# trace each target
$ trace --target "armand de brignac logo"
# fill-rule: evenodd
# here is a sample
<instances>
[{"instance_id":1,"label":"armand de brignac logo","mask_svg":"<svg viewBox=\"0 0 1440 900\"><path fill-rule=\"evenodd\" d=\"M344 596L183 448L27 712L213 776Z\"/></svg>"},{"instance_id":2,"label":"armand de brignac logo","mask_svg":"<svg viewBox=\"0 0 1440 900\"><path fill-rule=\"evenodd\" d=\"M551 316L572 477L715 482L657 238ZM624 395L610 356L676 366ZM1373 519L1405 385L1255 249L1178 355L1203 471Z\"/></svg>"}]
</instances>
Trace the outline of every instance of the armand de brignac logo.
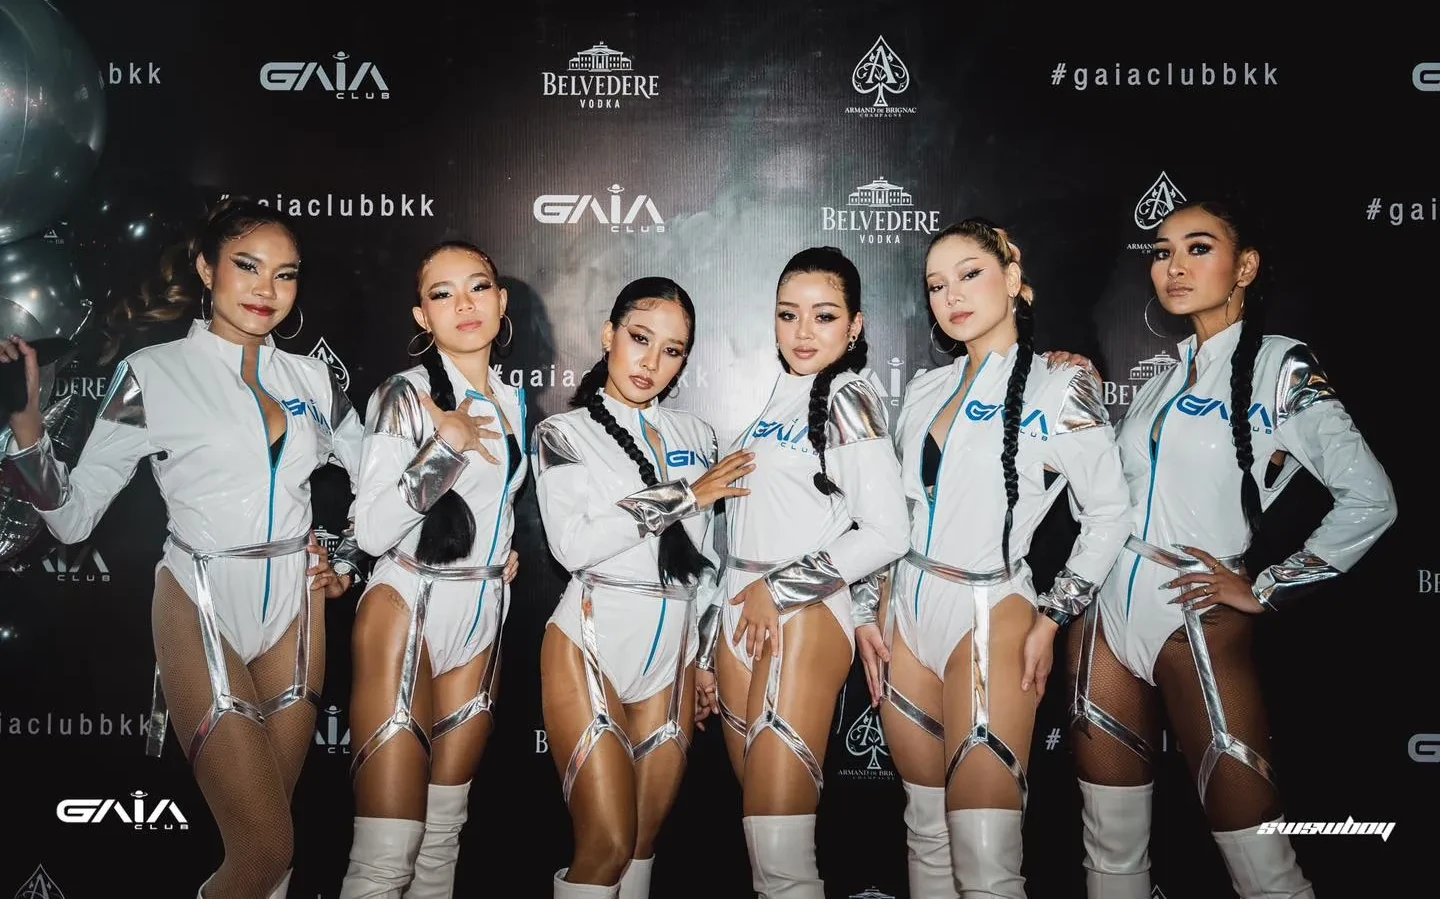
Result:
<instances>
[{"instance_id":1,"label":"armand de brignac logo","mask_svg":"<svg viewBox=\"0 0 1440 900\"><path fill-rule=\"evenodd\" d=\"M314 347L307 355L324 362L328 365L341 391L348 391L350 383L350 375L343 361L322 336Z\"/></svg>"},{"instance_id":2,"label":"armand de brignac logo","mask_svg":"<svg viewBox=\"0 0 1440 900\"><path fill-rule=\"evenodd\" d=\"M852 88L861 95L874 94L874 100L870 106L847 107L845 112L866 118L895 117L916 113L916 108L892 106L887 99L887 94L897 95L906 91L910 85L910 72L901 58L881 35L857 63L852 73L851 82Z\"/></svg>"}]
</instances>

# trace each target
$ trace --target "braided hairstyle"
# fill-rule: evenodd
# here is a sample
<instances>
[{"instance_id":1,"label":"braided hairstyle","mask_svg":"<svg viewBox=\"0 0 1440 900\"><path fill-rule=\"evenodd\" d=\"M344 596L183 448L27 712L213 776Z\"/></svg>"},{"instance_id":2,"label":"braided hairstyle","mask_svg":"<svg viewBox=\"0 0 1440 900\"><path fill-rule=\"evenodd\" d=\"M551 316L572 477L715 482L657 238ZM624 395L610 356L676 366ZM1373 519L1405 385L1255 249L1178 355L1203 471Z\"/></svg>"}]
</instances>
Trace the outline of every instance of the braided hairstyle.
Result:
<instances>
[{"instance_id":1,"label":"braided hairstyle","mask_svg":"<svg viewBox=\"0 0 1440 900\"><path fill-rule=\"evenodd\" d=\"M604 403L603 390L609 376L609 358L607 353L583 377L569 404L573 408L585 407L592 420L598 423L636 465L646 486L653 487L659 483L655 468L646 453L638 446L630 432L620 425ZM671 279L663 277L644 277L628 283L617 296L609 316L610 325L617 331L624 326L625 319L634 310L652 308L662 302L674 302L680 305L690 326L690 333L686 347L686 363L694 337L695 309L692 300L683 288ZM667 583L694 581L711 563L695 546L680 522L674 522L659 537L658 566L661 581ZM672 392L679 375L659 392L655 401L662 401Z\"/></svg>"},{"instance_id":2,"label":"braided hairstyle","mask_svg":"<svg viewBox=\"0 0 1440 900\"><path fill-rule=\"evenodd\" d=\"M1231 358L1231 382L1230 423L1237 464L1242 472L1241 489L1242 510L1252 535L1260 530L1261 504L1258 485L1253 473L1254 459L1249 414L1252 401L1254 366L1262 342L1264 306L1252 283L1245 292L1241 313L1241 331ZM1234 244L1237 266L1244 251L1256 249L1253 237L1237 202L1217 200L1199 200L1178 205L1166 218L1191 209L1199 209L1221 221L1227 228Z\"/></svg>"},{"instance_id":3,"label":"braided hairstyle","mask_svg":"<svg viewBox=\"0 0 1440 900\"><path fill-rule=\"evenodd\" d=\"M836 376L845 371L857 372L867 364L868 344L862 330L853 343L839 358L817 373L811 387L808 417L808 438L820 465L820 471L814 475L814 485L823 495L837 495L843 492L828 476L825 457L830 390ZM853 319L861 310L861 280L856 266L838 248L826 246L808 248L794 255L783 269L777 284L777 293L794 275L815 273L827 275L844 299L848 315ZM781 353L780 361L787 374L791 369Z\"/></svg>"},{"instance_id":4,"label":"braided hairstyle","mask_svg":"<svg viewBox=\"0 0 1440 900\"><path fill-rule=\"evenodd\" d=\"M445 565L465 558L472 550L477 531L473 513L468 504L455 490L449 490L436 501L425 515L416 549L416 558L429 565ZM432 338L429 347L419 356L429 378L431 399L443 410L452 411L458 406L453 385L443 364L440 350ZM490 270L492 278L498 282L498 270L488 254L478 247L465 241L448 240L435 245L424 254L416 274L417 291L415 305L422 305L423 272L427 265L444 250L460 250L478 256Z\"/></svg>"},{"instance_id":5,"label":"braided hairstyle","mask_svg":"<svg viewBox=\"0 0 1440 900\"><path fill-rule=\"evenodd\" d=\"M202 256L212 268L219 268L223 246L267 224L283 228L299 253L300 244L293 220L281 210L241 196L230 196L218 203L201 223L195 226L191 239L170 246L162 252L158 271L143 283L138 294L129 297L114 306L107 315L105 324L106 340L99 361L105 363L113 359L128 338L159 324L174 322L186 316L204 293L204 286L196 270L196 260Z\"/></svg>"},{"instance_id":6,"label":"braided hairstyle","mask_svg":"<svg viewBox=\"0 0 1440 900\"><path fill-rule=\"evenodd\" d=\"M1016 462L1020 421L1023 414L1024 395L1033 359L1034 313L1033 309L1034 291L1020 269L1021 286L1013 302L1013 312L1017 335L1016 356L1008 382L1002 411L1003 435L1001 460L1007 501L1002 534L1002 553L1007 575L1010 571L1009 543L1013 522L1013 513L1019 497L1019 478ZM1011 242L1005 230L982 218L972 217L951 225L937 234L929 245L931 249L948 237L963 237L971 240L1000 263L1003 270L1011 265L1020 268L1021 254L1019 247Z\"/></svg>"}]
</instances>

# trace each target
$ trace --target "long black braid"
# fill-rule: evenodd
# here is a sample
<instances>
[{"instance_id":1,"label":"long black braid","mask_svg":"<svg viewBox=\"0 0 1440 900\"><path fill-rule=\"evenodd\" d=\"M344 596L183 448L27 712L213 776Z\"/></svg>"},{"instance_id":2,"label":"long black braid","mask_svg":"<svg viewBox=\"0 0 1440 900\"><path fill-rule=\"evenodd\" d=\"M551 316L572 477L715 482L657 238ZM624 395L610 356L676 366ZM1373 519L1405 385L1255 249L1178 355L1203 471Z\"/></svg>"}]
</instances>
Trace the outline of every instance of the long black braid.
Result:
<instances>
[{"instance_id":1,"label":"long black braid","mask_svg":"<svg viewBox=\"0 0 1440 900\"><path fill-rule=\"evenodd\" d=\"M1253 283L1248 287L1243 301L1240 336L1231 357L1231 384L1230 423L1237 464L1242 472L1241 489L1242 510L1252 535L1259 531L1261 518L1261 504L1258 484L1253 473L1254 456L1249 415L1253 391L1254 367L1263 338L1263 324L1264 304ZM1175 208L1168 217L1189 209L1200 209L1222 221L1230 231L1234 243L1236 256L1256 246L1250 231L1241 221L1240 206L1236 203L1217 200L1203 200L1186 203Z\"/></svg>"},{"instance_id":2,"label":"long black braid","mask_svg":"<svg viewBox=\"0 0 1440 900\"><path fill-rule=\"evenodd\" d=\"M1013 512L1019 498L1019 479L1016 463L1020 422L1023 414L1023 400L1033 358L1034 313L1033 309L1034 291L1021 268L1019 293L1012 300L1017 336L1016 356L1007 385L1007 390L1002 409L1003 442L1001 459L1007 502L1002 534L1002 553L1006 571L1010 573L1009 541L1013 523ZM956 236L970 239L999 262L1002 270L1013 264L1020 267L1021 255L1019 247L1010 241L1005 231L985 218L972 217L946 227L934 236L929 245L930 250L947 238Z\"/></svg>"},{"instance_id":3,"label":"long black braid","mask_svg":"<svg viewBox=\"0 0 1440 900\"><path fill-rule=\"evenodd\" d=\"M584 375L569 404L573 408L585 407L593 421L598 423L636 465L646 486L653 487L659 483L655 467L637 444L630 432L620 425L603 401L603 390L609 375L608 353ZM693 342L695 314L693 303L687 293L674 281L661 277L648 277L635 280L622 289L611 311L610 323L617 332L622 328L625 317L635 308L646 308L658 301L678 302L692 327L686 351ZM662 583L693 582L711 563L696 547L679 521L662 531L659 539L658 566ZM680 375L676 376L655 398L661 402L671 393Z\"/></svg>"},{"instance_id":4,"label":"long black braid","mask_svg":"<svg viewBox=\"0 0 1440 900\"><path fill-rule=\"evenodd\" d=\"M814 476L814 484L821 493L827 495L842 494L841 490L828 476L825 456L829 411L830 389L836 376L845 371L857 372L866 366L868 355L868 344L862 331L855 340L839 358L816 374L810 393L808 420L808 437L821 469ZM857 268L839 249L827 246L806 249L798 253L788 262L779 279L777 290L793 275L807 273L829 274L836 281L852 320L861 310L861 281ZM781 355L781 363L788 373L790 368Z\"/></svg>"},{"instance_id":5,"label":"long black braid","mask_svg":"<svg viewBox=\"0 0 1440 900\"><path fill-rule=\"evenodd\" d=\"M468 504L456 491L450 490L441 496L425 515L416 549L416 559L429 565L445 565L465 558L472 550L477 530L473 513ZM444 367L439 348L433 342L420 358L429 378L431 399L443 410L452 411L458 408L454 388ZM467 242L451 240L438 244L425 253L417 273L417 284L421 281L424 268L439 253L448 249L458 249L476 254L490 267L492 276L498 281L498 272L489 256L481 249ZM417 306L421 302L417 292Z\"/></svg>"}]
</instances>

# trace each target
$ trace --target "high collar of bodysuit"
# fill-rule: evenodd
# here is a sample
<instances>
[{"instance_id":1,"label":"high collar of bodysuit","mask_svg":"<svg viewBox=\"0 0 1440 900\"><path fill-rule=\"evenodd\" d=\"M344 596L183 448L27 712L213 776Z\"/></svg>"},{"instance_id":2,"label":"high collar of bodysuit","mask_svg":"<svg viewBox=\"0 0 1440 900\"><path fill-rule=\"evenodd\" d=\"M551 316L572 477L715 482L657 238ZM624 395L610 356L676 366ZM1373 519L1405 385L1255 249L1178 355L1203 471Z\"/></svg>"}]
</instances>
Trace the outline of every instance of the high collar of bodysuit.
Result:
<instances>
[{"instance_id":1,"label":"high collar of bodysuit","mask_svg":"<svg viewBox=\"0 0 1440 900\"><path fill-rule=\"evenodd\" d=\"M642 417L647 422L659 428L663 418L662 408L653 400L644 408L638 410L619 401L602 389L600 395L604 406L618 422L638 425L638 420Z\"/></svg>"},{"instance_id":2,"label":"high collar of bodysuit","mask_svg":"<svg viewBox=\"0 0 1440 900\"><path fill-rule=\"evenodd\" d=\"M236 364L243 358L243 346L215 335L210 328L210 321L196 318L192 323L186 339L192 346ZM274 354L275 348L273 337L267 334L259 348L258 366L263 367Z\"/></svg>"},{"instance_id":3,"label":"high collar of bodysuit","mask_svg":"<svg viewBox=\"0 0 1440 900\"><path fill-rule=\"evenodd\" d=\"M1193 353L1197 372L1205 370L1217 360L1225 360L1229 358L1238 343L1243 322L1239 320L1211 337L1200 346L1198 351L1194 350L1199 338L1193 333L1177 345L1179 357L1182 361L1189 359Z\"/></svg>"}]
</instances>

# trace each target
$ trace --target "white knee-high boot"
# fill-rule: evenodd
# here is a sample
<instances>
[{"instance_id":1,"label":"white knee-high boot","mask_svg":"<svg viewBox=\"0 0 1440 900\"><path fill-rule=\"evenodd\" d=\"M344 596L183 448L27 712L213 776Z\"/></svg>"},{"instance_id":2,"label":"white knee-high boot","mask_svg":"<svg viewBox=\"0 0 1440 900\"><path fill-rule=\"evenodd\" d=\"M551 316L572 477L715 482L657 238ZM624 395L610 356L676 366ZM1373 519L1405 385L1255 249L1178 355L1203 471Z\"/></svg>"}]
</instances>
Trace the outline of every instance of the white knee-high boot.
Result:
<instances>
[{"instance_id":1,"label":"white knee-high boot","mask_svg":"<svg viewBox=\"0 0 1440 900\"><path fill-rule=\"evenodd\" d=\"M653 855L648 859L632 859L623 874L620 883L618 897L622 900L648 900L654 859Z\"/></svg>"},{"instance_id":2,"label":"white knee-high boot","mask_svg":"<svg viewBox=\"0 0 1440 900\"><path fill-rule=\"evenodd\" d=\"M932 787L903 782L907 800L904 816L907 833L909 892L911 897L932 898L957 898L945 809L946 791L944 787Z\"/></svg>"},{"instance_id":3,"label":"white knee-high boot","mask_svg":"<svg viewBox=\"0 0 1440 900\"><path fill-rule=\"evenodd\" d=\"M819 877L815 853L815 814L782 816L747 816L742 819L752 871L752 885L760 898L824 898L824 886Z\"/></svg>"},{"instance_id":4,"label":"white knee-high boot","mask_svg":"<svg viewBox=\"0 0 1440 900\"><path fill-rule=\"evenodd\" d=\"M1313 887L1301 871L1288 835L1278 832L1261 834L1258 826L1233 831L1213 833L1232 879L1232 884L1239 896L1249 898L1314 898ZM1283 816L1274 822L1284 822Z\"/></svg>"},{"instance_id":5,"label":"white knee-high boot","mask_svg":"<svg viewBox=\"0 0 1440 900\"><path fill-rule=\"evenodd\" d=\"M1081 780L1080 785L1083 802L1082 812L1087 894L1091 898L1149 898L1151 893L1150 866L1148 851L1151 828L1151 803L1153 783L1136 786L1111 786L1094 784Z\"/></svg>"},{"instance_id":6,"label":"white knee-high boot","mask_svg":"<svg viewBox=\"0 0 1440 900\"><path fill-rule=\"evenodd\" d=\"M341 898L399 898L413 876L415 862L424 833L424 822L406 819L358 817L354 821L354 834L348 867L340 892Z\"/></svg>"},{"instance_id":7,"label":"white knee-high boot","mask_svg":"<svg viewBox=\"0 0 1440 900\"><path fill-rule=\"evenodd\" d=\"M289 885L293 873L293 869L287 869L281 880L268 896L270 898L287 898Z\"/></svg>"},{"instance_id":8,"label":"white knee-high boot","mask_svg":"<svg viewBox=\"0 0 1440 900\"><path fill-rule=\"evenodd\" d=\"M402 897L409 898L448 898L453 896L454 877L460 842L460 834L468 818L468 804L471 781L458 785L446 785L432 784L428 786L427 811L423 837L415 862L413 879Z\"/></svg>"},{"instance_id":9,"label":"white knee-high boot","mask_svg":"<svg viewBox=\"0 0 1440 900\"><path fill-rule=\"evenodd\" d=\"M1022 813L1018 810L996 809L963 809L948 812L946 818L949 832L952 863L961 898L1025 898L1024 881L1021 872L1023 850Z\"/></svg>"},{"instance_id":10,"label":"white knee-high boot","mask_svg":"<svg viewBox=\"0 0 1440 900\"><path fill-rule=\"evenodd\" d=\"M619 894L620 883L607 886L568 882L564 880L569 868L557 870L553 878L553 897L558 898L617 898Z\"/></svg>"}]
</instances>

